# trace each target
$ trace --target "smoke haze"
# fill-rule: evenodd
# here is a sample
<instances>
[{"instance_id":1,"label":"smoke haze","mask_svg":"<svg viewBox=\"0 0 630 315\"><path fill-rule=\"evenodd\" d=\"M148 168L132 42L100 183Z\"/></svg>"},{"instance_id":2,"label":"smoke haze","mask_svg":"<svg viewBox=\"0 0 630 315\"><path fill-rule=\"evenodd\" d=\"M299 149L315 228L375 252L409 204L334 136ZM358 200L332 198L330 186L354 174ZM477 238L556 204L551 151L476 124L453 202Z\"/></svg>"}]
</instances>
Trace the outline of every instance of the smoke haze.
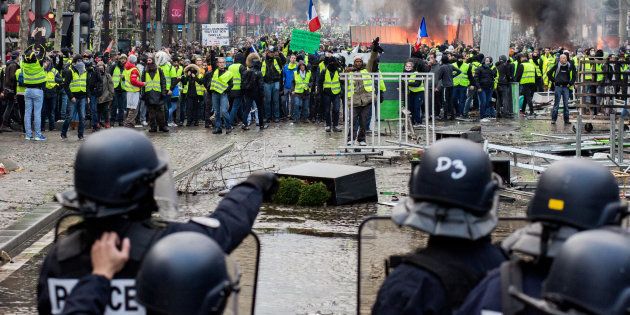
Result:
<instances>
[{"instance_id":1,"label":"smoke haze","mask_svg":"<svg viewBox=\"0 0 630 315\"><path fill-rule=\"evenodd\" d=\"M573 25L572 17L574 16L575 4L575 0L511 0L512 9L521 18L521 23L525 26L533 26L536 37L542 45L548 46L567 43L569 40L570 30Z\"/></svg>"}]
</instances>

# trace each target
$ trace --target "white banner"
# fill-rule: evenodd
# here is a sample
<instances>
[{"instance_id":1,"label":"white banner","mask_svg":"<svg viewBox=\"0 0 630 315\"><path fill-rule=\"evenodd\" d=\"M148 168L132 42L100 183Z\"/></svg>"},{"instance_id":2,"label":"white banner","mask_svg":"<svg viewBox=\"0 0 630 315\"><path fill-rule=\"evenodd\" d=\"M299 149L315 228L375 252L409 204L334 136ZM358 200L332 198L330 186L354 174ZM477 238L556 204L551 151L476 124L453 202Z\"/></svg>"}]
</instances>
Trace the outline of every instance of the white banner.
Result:
<instances>
[{"instance_id":1,"label":"white banner","mask_svg":"<svg viewBox=\"0 0 630 315\"><path fill-rule=\"evenodd\" d=\"M228 24L202 24L202 45L207 46L226 46L230 45L229 30Z\"/></svg>"}]
</instances>

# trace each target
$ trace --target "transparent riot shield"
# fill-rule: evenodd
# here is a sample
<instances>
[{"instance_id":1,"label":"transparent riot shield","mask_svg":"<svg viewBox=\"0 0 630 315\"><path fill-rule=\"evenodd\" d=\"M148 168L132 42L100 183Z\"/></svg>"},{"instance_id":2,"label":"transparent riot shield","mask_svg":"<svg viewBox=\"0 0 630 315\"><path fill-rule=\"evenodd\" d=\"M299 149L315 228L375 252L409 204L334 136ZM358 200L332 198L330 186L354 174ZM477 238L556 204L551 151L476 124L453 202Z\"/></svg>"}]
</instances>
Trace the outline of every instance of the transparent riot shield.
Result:
<instances>
[{"instance_id":1,"label":"transparent riot shield","mask_svg":"<svg viewBox=\"0 0 630 315\"><path fill-rule=\"evenodd\" d=\"M430 236L426 233L407 227L401 227L392 221L390 217L370 217L361 223L359 227L358 254L357 314L370 314L379 289L389 272L390 266L389 256L403 255L414 252L425 247ZM499 242L515 230L527 224L525 218L500 218L497 227L492 234L493 242Z\"/></svg>"},{"instance_id":2,"label":"transparent riot shield","mask_svg":"<svg viewBox=\"0 0 630 315\"><path fill-rule=\"evenodd\" d=\"M228 269L233 280L238 279L240 291L237 294L233 293L230 297L225 310L223 314L241 315L246 314L254 314L256 298L258 275L260 256L260 242L258 236L253 232L251 232L234 251L229 255L228 262Z\"/></svg>"},{"instance_id":3,"label":"transparent riot shield","mask_svg":"<svg viewBox=\"0 0 630 315\"><path fill-rule=\"evenodd\" d=\"M232 315L254 314L257 288L258 274L260 258L260 242L258 236L253 232L251 232L232 253L227 257L227 266L232 282L237 282L239 291L231 294L223 314ZM69 229L73 226L83 222L83 217L78 214L71 213L62 217L57 223L55 229L55 242L67 236Z\"/></svg>"}]
</instances>

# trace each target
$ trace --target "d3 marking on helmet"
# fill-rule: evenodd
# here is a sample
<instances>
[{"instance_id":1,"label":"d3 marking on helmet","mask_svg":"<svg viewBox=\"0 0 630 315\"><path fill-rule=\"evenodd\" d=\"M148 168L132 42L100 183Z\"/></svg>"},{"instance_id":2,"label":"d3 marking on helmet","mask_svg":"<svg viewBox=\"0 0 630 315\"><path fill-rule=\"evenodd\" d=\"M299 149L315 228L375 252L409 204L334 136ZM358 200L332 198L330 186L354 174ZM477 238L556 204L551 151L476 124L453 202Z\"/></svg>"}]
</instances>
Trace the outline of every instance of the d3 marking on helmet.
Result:
<instances>
[{"instance_id":1,"label":"d3 marking on helmet","mask_svg":"<svg viewBox=\"0 0 630 315\"><path fill-rule=\"evenodd\" d=\"M448 157L438 157L437 162L437 166L435 170L438 173L450 170L452 168L456 169L451 174L451 178L455 180L461 179L466 174L467 170L466 166L463 164L462 160L456 159L458 160L452 160Z\"/></svg>"},{"instance_id":2,"label":"d3 marking on helmet","mask_svg":"<svg viewBox=\"0 0 630 315\"><path fill-rule=\"evenodd\" d=\"M551 198L548 202L548 208L551 210L559 211L563 211L564 209L564 200L555 199Z\"/></svg>"}]
</instances>

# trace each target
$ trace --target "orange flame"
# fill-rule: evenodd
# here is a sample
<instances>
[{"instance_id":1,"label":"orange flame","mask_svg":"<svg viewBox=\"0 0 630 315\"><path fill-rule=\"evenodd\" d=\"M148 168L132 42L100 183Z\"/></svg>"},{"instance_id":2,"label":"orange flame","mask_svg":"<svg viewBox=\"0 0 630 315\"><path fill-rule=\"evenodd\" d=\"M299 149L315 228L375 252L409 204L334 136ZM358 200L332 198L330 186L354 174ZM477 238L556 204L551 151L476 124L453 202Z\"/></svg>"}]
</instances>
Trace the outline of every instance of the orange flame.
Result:
<instances>
[{"instance_id":1,"label":"orange flame","mask_svg":"<svg viewBox=\"0 0 630 315\"><path fill-rule=\"evenodd\" d=\"M598 37L597 40L597 49L603 49L604 45L604 42L602 38L600 37Z\"/></svg>"}]
</instances>

